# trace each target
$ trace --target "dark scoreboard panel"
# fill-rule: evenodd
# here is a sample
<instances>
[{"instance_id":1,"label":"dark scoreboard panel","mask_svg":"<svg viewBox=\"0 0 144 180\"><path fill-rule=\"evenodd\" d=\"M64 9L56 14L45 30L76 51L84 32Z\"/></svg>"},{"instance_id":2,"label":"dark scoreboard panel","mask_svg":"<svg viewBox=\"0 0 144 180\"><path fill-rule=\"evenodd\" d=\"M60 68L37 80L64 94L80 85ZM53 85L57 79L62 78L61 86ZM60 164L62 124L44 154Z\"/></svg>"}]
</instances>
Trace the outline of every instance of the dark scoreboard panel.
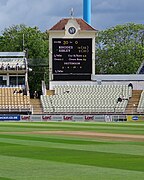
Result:
<instances>
[{"instance_id":1,"label":"dark scoreboard panel","mask_svg":"<svg viewBox=\"0 0 144 180\"><path fill-rule=\"evenodd\" d=\"M52 67L53 75L59 75L61 76L60 80L61 79L63 74L63 78L64 77L72 75L74 78L74 75L80 75L80 76L88 74L88 75L92 74L92 40L91 38L87 38L67 39L53 38L52 41L52 50L53 48L52 57Z\"/></svg>"}]
</instances>

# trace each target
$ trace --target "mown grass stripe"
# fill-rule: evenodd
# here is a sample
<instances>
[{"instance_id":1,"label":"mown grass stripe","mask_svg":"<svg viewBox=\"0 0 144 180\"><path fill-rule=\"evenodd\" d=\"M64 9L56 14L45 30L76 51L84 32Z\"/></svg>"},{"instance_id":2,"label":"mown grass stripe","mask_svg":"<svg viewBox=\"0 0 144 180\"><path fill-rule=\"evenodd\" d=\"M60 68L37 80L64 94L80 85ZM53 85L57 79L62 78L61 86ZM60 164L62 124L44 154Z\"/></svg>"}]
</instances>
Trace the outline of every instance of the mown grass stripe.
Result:
<instances>
[{"instance_id":1,"label":"mown grass stripe","mask_svg":"<svg viewBox=\"0 0 144 180\"><path fill-rule=\"evenodd\" d=\"M42 124L36 123L6 123L0 123L0 130L1 132L5 132L6 130L10 132L15 132L21 131L19 132L25 131L29 132L30 131L52 131L60 130L69 131L84 131L101 132L113 133L132 134L140 134L144 135L144 126L135 125L131 126L131 125L128 126L120 125L116 123L111 125L112 124L105 123L101 124L91 123L82 123L81 125L76 122L70 123L61 122L57 123L40 123Z\"/></svg>"},{"instance_id":2,"label":"mown grass stripe","mask_svg":"<svg viewBox=\"0 0 144 180\"><path fill-rule=\"evenodd\" d=\"M53 126L70 127L74 127L72 126L77 127L75 126L80 127L92 127L90 128L98 127L103 128L101 127L106 127L110 128L108 127L114 128L112 127L117 127L121 128L121 127L125 128L129 127L130 128L144 128L144 123L114 123L110 122L112 123L108 123L102 122L104 123L94 122L80 122L82 123L74 122L24 122L26 123L21 122L17 123L18 122L0 122L0 126L7 127L11 127L11 126L15 127L16 126L23 127L21 126L26 127L37 127L39 128L47 126Z\"/></svg>"},{"instance_id":3,"label":"mown grass stripe","mask_svg":"<svg viewBox=\"0 0 144 180\"><path fill-rule=\"evenodd\" d=\"M15 180L11 178L10 178L0 177L0 180Z\"/></svg>"},{"instance_id":4,"label":"mown grass stripe","mask_svg":"<svg viewBox=\"0 0 144 180\"><path fill-rule=\"evenodd\" d=\"M14 144L9 146L10 145L1 146L0 153L1 155L10 156L21 157L34 159L45 160L52 160L50 161L69 163L75 164L88 165L92 166L105 167L120 169L131 170L140 171L144 172L144 156L136 155L121 154L100 152L90 151L79 150L71 149L43 147L16 145Z\"/></svg>"},{"instance_id":5,"label":"mown grass stripe","mask_svg":"<svg viewBox=\"0 0 144 180\"><path fill-rule=\"evenodd\" d=\"M26 135L28 136L14 135L2 134L1 133L0 138L12 139L27 140L38 141L49 142L58 143L73 144L87 145L96 144L112 144L115 142L107 142L95 141L83 139L79 140L80 139L71 139L71 140L66 138L60 139L62 138L49 138L49 136L45 135L45 138L41 137L37 137L33 136L35 137L30 136Z\"/></svg>"},{"instance_id":6,"label":"mown grass stripe","mask_svg":"<svg viewBox=\"0 0 144 180\"><path fill-rule=\"evenodd\" d=\"M138 145L120 144L115 143L111 144L100 144L99 142L96 144L90 144L86 145L82 144L74 144L60 143L59 141L55 142L50 142L36 141L36 137L34 141L26 139L24 140L10 139L0 138L0 142L2 143L13 144L22 145L40 147L49 147L53 148L70 149L78 150L89 151L104 152L120 154L137 155L143 155L144 150L144 146Z\"/></svg>"},{"instance_id":7,"label":"mown grass stripe","mask_svg":"<svg viewBox=\"0 0 144 180\"><path fill-rule=\"evenodd\" d=\"M91 122L93 121L87 122L79 122L65 121L61 121L57 122L53 121L45 122L21 122L23 121L19 122L8 122L0 121L0 124L5 125L14 125L18 124L21 125L34 126L38 126L53 125L57 125L57 124L62 126L65 125L73 125L80 126L78 125L83 126L111 126L126 127L126 126L133 127L142 127L144 126L144 122L120 122L122 123L116 122Z\"/></svg>"},{"instance_id":8,"label":"mown grass stripe","mask_svg":"<svg viewBox=\"0 0 144 180\"><path fill-rule=\"evenodd\" d=\"M15 139L19 139L20 136L20 140L22 136L25 139L30 140L31 140L31 138L35 139L36 140L38 138L46 139L50 139L50 143L52 139L60 139L61 142L61 140L74 141L83 141L81 142L85 141L89 143L91 143L91 142L95 144L96 141L96 143L100 142L102 143L104 142L110 144L124 144L135 145L139 145L144 146L144 142L140 141L141 142L137 141L138 142L132 141L126 141L118 140L120 141L115 140L111 141L108 139L104 139L100 137L91 138L91 137L68 136L64 135L52 134L47 134L43 133L45 134L34 133L28 132L30 133L25 132L27 133L21 133L13 132L15 133L8 132L7 133L1 134L0 133L0 138L4 138L6 137ZM13 137L15 136L16 138ZM29 138L30 136L30 139Z\"/></svg>"},{"instance_id":9,"label":"mown grass stripe","mask_svg":"<svg viewBox=\"0 0 144 180\"><path fill-rule=\"evenodd\" d=\"M136 180L134 179L141 180L143 176L144 178L144 172L133 171L125 170L121 170L113 168L104 168L91 166L74 164L54 162L50 161L41 160L37 160L26 158L14 157L4 156L0 155L0 161L1 159L0 167L1 171L0 172L0 176L8 178L12 178L16 180L49 180L47 179L54 180L89 180L87 179L94 180L98 179L107 180L115 180L113 179L119 180L123 179L130 180Z\"/></svg>"}]
</instances>

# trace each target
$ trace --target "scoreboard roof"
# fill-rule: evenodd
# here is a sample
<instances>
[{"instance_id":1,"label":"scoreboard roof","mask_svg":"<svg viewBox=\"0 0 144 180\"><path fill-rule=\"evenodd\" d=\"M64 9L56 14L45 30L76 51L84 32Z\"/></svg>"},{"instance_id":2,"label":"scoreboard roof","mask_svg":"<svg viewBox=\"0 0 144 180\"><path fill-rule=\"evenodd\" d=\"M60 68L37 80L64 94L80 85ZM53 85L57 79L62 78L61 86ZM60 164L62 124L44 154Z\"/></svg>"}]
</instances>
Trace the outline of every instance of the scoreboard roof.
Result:
<instances>
[{"instance_id":1,"label":"scoreboard roof","mask_svg":"<svg viewBox=\"0 0 144 180\"><path fill-rule=\"evenodd\" d=\"M0 57L25 57L25 52L0 52Z\"/></svg>"},{"instance_id":2,"label":"scoreboard roof","mask_svg":"<svg viewBox=\"0 0 144 180\"><path fill-rule=\"evenodd\" d=\"M95 29L82 19L80 18L72 18L77 21L77 22L80 26L81 30L94 31L96 31L96 29ZM49 30L49 31L56 30L65 30L65 26L71 18L66 18L61 20L50 29Z\"/></svg>"}]
</instances>

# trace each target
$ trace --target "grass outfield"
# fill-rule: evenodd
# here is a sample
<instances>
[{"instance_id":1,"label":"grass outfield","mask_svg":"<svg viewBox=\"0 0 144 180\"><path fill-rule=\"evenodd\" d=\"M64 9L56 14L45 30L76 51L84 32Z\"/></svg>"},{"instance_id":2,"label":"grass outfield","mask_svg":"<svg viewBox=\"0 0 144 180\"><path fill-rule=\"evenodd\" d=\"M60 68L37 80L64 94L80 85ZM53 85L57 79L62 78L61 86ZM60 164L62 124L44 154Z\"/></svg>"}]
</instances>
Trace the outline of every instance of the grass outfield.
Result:
<instances>
[{"instance_id":1,"label":"grass outfield","mask_svg":"<svg viewBox=\"0 0 144 180\"><path fill-rule=\"evenodd\" d=\"M100 137L96 136L95 137L85 136L72 136L65 134L58 135L56 132L76 132L74 131L105 133L120 134L124 134L144 136L144 123L94 123L86 122L82 123L74 122L45 122L39 123L31 122L33 123L13 122L0 122L0 180L41 180L122 180L140 180L144 179L144 139L139 140L133 139L124 139L126 140ZM53 132L53 135L48 133Z\"/></svg>"}]
</instances>

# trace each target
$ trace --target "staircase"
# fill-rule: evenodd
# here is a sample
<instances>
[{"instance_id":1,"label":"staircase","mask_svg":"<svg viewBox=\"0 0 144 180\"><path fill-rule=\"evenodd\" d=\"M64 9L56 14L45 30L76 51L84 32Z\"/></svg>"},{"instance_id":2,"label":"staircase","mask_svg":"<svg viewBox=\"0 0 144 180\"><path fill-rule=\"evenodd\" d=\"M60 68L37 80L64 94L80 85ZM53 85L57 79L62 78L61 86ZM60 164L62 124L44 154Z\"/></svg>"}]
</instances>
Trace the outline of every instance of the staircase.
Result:
<instances>
[{"instance_id":1,"label":"staircase","mask_svg":"<svg viewBox=\"0 0 144 180\"><path fill-rule=\"evenodd\" d=\"M55 91L53 90L47 90L46 93L46 95L54 95Z\"/></svg>"},{"instance_id":2,"label":"staircase","mask_svg":"<svg viewBox=\"0 0 144 180\"><path fill-rule=\"evenodd\" d=\"M33 114L42 114L43 112L42 113L42 108L40 99L30 99L30 102L33 107Z\"/></svg>"},{"instance_id":3,"label":"staircase","mask_svg":"<svg viewBox=\"0 0 144 180\"><path fill-rule=\"evenodd\" d=\"M132 92L132 96L129 100L125 113L128 114L137 114L137 108L141 94L142 90L133 90Z\"/></svg>"}]
</instances>

